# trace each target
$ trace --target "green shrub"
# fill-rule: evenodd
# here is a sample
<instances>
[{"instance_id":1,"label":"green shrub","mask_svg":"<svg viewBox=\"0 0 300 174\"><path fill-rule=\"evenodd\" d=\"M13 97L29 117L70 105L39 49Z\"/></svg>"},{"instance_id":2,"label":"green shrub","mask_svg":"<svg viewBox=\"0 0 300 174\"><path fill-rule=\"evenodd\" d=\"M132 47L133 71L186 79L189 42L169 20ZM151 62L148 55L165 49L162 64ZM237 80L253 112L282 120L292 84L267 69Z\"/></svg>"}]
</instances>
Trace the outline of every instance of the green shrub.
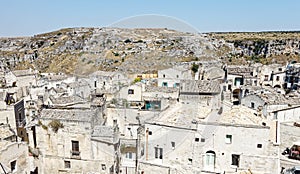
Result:
<instances>
[{"instance_id":1,"label":"green shrub","mask_svg":"<svg viewBox=\"0 0 300 174\"><path fill-rule=\"evenodd\" d=\"M198 71L199 67L199 65L194 63L193 64L191 68L191 70L195 73Z\"/></svg>"},{"instance_id":2,"label":"green shrub","mask_svg":"<svg viewBox=\"0 0 300 174\"><path fill-rule=\"evenodd\" d=\"M49 128L50 126L52 130L53 130L56 134L59 128L63 128L65 126L58 120L53 120L48 124L49 126Z\"/></svg>"}]
</instances>

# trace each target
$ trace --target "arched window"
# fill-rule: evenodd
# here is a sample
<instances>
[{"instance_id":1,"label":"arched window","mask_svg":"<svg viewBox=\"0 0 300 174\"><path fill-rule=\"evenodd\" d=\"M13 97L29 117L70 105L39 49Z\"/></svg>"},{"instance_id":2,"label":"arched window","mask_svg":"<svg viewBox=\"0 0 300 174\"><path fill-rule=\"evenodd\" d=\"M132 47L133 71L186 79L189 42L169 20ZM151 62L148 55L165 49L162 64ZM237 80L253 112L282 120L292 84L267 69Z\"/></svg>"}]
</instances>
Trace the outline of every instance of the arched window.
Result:
<instances>
[{"instance_id":1,"label":"arched window","mask_svg":"<svg viewBox=\"0 0 300 174\"><path fill-rule=\"evenodd\" d=\"M214 151L207 151L205 154L203 161L204 169L209 171L213 171L215 167L215 161L216 155Z\"/></svg>"}]
</instances>

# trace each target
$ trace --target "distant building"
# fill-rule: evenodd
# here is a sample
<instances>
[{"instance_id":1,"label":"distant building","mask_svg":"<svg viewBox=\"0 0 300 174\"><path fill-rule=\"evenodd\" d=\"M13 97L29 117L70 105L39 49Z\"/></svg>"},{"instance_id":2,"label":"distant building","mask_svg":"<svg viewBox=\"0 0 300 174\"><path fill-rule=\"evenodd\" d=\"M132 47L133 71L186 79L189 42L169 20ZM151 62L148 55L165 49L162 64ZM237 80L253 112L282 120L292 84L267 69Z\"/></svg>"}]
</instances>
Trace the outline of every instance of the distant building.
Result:
<instances>
[{"instance_id":1,"label":"distant building","mask_svg":"<svg viewBox=\"0 0 300 174\"><path fill-rule=\"evenodd\" d=\"M285 89L292 90L297 90L299 85L300 69L300 63L296 63L292 62L293 63L288 64L286 70L284 86Z\"/></svg>"},{"instance_id":2,"label":"distant building","mask_svg":"<svg viewBox=\"0 0 300 174\"><path fill-rule=\"evenodd\" d=\"M165 70L160 70L158 71L157 86L170 87L180 87L180 80L184 80L193 79L192 77L191 70L180 67L172 67L174 68L163 69Z\"/></svg>"}]
</instances>

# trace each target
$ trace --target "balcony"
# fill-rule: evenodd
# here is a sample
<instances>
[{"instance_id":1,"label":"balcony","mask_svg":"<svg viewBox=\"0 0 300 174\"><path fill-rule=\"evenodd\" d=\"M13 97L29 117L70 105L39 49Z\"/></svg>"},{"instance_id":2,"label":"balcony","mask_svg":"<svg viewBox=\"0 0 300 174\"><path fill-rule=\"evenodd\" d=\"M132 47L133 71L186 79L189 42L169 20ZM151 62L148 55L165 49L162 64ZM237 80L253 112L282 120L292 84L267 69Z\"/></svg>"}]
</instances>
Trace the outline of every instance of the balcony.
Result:
<instances>
[{"instance_id":1,"label":"balcony","mask_svg":"<svg viewBox=\"0 0 300 174\"><path fill-rule=\"evenodd\" d=\"M71 158L76 159L81 159L80 155L80 151L71 151Z\"/></svg>"}]
</instances>

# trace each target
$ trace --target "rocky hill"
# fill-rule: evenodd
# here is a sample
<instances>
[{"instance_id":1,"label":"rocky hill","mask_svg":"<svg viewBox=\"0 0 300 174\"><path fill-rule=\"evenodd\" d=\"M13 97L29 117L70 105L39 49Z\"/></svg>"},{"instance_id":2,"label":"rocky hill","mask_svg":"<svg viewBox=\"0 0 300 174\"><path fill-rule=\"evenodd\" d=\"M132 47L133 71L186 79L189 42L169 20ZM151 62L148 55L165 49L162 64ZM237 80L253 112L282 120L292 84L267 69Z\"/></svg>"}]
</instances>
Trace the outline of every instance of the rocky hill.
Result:
<instances>
[{"instance_id":1,"label":"rocky hill","mask_svg":"<svg viewBox=\"0 0 300 174\"><path fill-rule=\"evenodd\" d=\"M241 61L250 61L259 62L264 64L275 63L286 63L286 61L297 60L299 63L300 59L300 32L296 31L284 32L277 31L279 32L250 32L234 33L236 32L228 33L209 33L208 36L217 39L225 40L227 44L231 45L232 50L226 57L228 62L235 63Z\"/></svg>"},{"instance_id":2,"label":"rocky hill","mask_svg":"<svg viewBox=\"0 0 300 174\"><path fill-rule=\"evenodd\" d=\"M129 72L150 72L159 69L169 67L177 62L207 59L216 59L218 51L217 46L221 44L218 42L213 42L199 34L184 33L165 29L129 29L107 28L69 28L49 33L41 34L25 38L0 38L0 57L3 66L15 69L20 69L30 67L36 68L42 71L74 73L88 73L95 70L121 70Z\"/></svg>"},{"instance_id":3,"label":"rocky hill","mask_svg":"<svg viewBox=\"0 0 300 174\"><path fill-rule=\"evenodd\" d=\"M287 60L298 60L300 48L300 32L272 32L250 33L214 33L198 34L186 33L165 29L130 29L108 28L67 28L52 32L36 35L32 37L8 38L0 38L0 66L3 68L18 69L22 69L30 67L46 72L63 72L71 74L86 74L96 70L119 70L131 73L146 72L151 72L183 62L210 60L215 60L235 64L254 62L269 63L276 62L283 63Z\"/></svg>"}]
</instances>

